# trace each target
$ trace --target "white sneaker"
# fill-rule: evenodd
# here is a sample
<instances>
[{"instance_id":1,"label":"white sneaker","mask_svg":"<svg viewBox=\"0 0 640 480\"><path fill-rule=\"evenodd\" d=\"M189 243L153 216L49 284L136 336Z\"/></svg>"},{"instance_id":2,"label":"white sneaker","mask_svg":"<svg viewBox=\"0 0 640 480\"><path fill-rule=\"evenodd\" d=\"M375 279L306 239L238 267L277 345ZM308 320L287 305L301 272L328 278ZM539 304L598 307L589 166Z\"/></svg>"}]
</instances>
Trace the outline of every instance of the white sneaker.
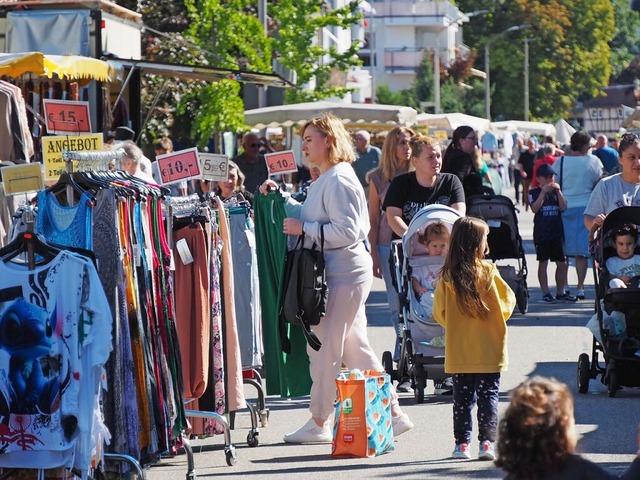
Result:
<instances>
[{"instance_id":1,"label":"white sneaker","mask_svg":"<svg viewBox=\"0 0 640 480\"><path fill-rule=\"evenodd\" d=\"M401 434L405 433L414 427L414 425L406 414L402 413L404 414L392 418L392 425L393 433L394 437L400 436Z\"/></svg>"},{"instance_id":2,"label":"white sneaker","mask_svg":"<svg viewBox=\"0 0 640 480\"><path fill-rule=\"evenodd\" d=\"M330 422L326 422L322 428L318 426L312 418L306 424L294 432L289 434L285 434L283 438L285 443L301 444L304 443L332 443L333 438L330 426Z\"/></svg>"},{"instance_id":3,"label":"white sneaker","mask_svg":"<svg viewBox=\"0 0 640 480\"><path fill-rule=\"evenodd\" d=\"M411 381L407 379L403 379L398 385L396 388L396 391L402 393L409 393L413 392L411 385Z\"/></svg>"}]
</instances>

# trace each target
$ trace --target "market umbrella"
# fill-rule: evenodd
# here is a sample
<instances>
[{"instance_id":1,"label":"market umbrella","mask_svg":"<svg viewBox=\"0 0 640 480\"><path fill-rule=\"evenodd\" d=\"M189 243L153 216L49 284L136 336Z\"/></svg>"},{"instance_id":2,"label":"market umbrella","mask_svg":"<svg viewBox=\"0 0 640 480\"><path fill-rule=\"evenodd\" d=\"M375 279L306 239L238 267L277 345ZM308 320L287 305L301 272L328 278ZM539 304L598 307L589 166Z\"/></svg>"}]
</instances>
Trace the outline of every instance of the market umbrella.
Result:
<instances>
[{"instance_id":1,"label":"market umbrella","mask_svg":"<svg viewBox=\"0 0 640 480\"><path fill-rule=\"evenodd\" d=\"M111 81L115 79L115 69L108 63L94 58L71 55L50 55L39 52L28 52L24 53L0 53L0 76L17 77L26 73L31 73L51 78L55 73L59 78Z\"/></svg>"},{"instance_id":2,"label":"market umbrella","mask_svg":"<svg viewBox=\"0 0 640 480\"><path fill-rule=\"evenodd\" d=\"M417 124L427 126L431 129L438 130L436 129L446 130L450 136L454 130L460 126L466 125L471 127L476 131L484 132L490 129L490 123L487 119L466 114L460 113L455 113L433 114L424 113L417 116Z\"/></svg>"},{"instance_id":3,"label":"market umbrella","mask_svg":"<svg viewBox=\"0 0 640 480\"><path fill-rule=\"evenodd\" d=\"M411 107L392 105L375 104L347 103L323 101L265 107L245 111L245 124L260 129L274 127L288 127L302 123L321 113L330 112L342 119L345 124L355 124L363 128L387 127L392 128L397 125L409 126L416 122L417 111Z\"/></svg>"},{"instance_id":4,"label":"market umbrella","mask_svg":"<svg viewBox=\"0 0 640 480\"><path fill-rule=\"evenodd\" d=\"M571 137L576 130L564 119L561 119L556 122L555 126L556 130L556 140L562 145L569 144Z\"/></svg>"}]
</instances>

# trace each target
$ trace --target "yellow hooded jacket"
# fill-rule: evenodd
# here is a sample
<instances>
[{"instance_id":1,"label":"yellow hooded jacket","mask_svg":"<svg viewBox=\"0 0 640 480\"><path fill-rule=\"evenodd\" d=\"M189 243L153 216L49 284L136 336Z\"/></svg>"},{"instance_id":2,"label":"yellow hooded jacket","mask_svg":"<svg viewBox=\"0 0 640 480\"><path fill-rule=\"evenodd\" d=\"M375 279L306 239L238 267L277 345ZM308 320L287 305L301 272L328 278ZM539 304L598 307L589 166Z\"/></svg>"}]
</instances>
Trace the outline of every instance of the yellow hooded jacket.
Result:
<instances>
[{"instance_id":1,"label":"yellow hooded jacket","mask_svg":"<svg viewBox=\"0 0 640 480\"><path fill-rule=\"evenodd\" d=\"M495 264L483 262L482 272L489 281L480 283L488 286L488 290L481 295L489 308L489 316L485 319L471 317L461 312L457 304L457 294L452 283L440 278L435 290L433 305L433 316L438 323L445 328L445 372L450 374L465 373L497 373L507 370L508 362L506 321L510 317L516 303L515 295L509 286L501 277Z\"/></svg>"}]
</instances>

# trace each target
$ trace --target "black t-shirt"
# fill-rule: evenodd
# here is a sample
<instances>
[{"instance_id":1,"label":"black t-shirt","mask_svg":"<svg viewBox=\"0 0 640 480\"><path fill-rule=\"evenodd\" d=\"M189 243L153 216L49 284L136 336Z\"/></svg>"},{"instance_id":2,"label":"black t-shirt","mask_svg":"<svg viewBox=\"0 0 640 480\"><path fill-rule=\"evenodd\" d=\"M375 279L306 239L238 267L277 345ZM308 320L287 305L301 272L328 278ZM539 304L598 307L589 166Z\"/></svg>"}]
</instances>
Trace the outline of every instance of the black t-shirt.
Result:
<instances>
[{"instance_id":1,"label":"black t-shirt","mask_svg":"<svg viewBox=\"0 0 640 480\"><path fill-rule=\"evenodd\" d=\"M536 158L536 152L531 152L528 150L526 150L521 153L519 158L518 163L522 165L524 171L527 175L528 179L532 180L534 166Z\"/></svg>"},{"instance_id":2,"label":"black t-shirt","mask_svg":"<svg viewBox=\"0 0 640 480\"><path fill-rule=\"evenodd\" d=\"M564 240L563 227L557 194L554 192L548 192L543 203L543 204L534 217L534 242L553 240ZM529 205L533 204L538 198L542 191L539 186L529 190Z\"/></svg>"},{"instance_id":3,"label":"black t-shirt","mask_svg":"<svg viewBox=\"0 0 640 480\"><path fill-rule=\"evenodd\" d=\"M440 204L450 206L456 203L465 203L464 192L460 180L454 174L438 173L434 187L423 187L418 183L415 172L410 172L398 176L392 180L383 203L383 211L389 206L400 208L402 212L402 218L407 225L418 211L425 206L431 204Z\"/></svg>"},{"instance_id":4,"label":"black t-shirt","mask_svg":"<svg viewBox=\"0 0 640 480\"><path fill-rule=\"evenodd\" d=\"M471 155L457 148L446 152L443 160L442 173L449 173L457 176L463 186L465 198L469 198L470 196L483 194L482 179L477 170Z\"/></svg>"},{"instance_id":5,"label":"black t-shirt","mask_svg":"<svg viewBox=\"0 0 640 480\"><path fill-rule=\"evenodd\" d=\"M563 469L558 472L547 472L544 477L547 480L612 480L617 479L630 480L639 478L640 472L640 460L637 456L627 470L622 475L618 475L608 472L598 465L583 458L577 455L569 455L567 462ZM510 480L513 476L507 475L504 480Z\"/></svg>"}]
</instances>

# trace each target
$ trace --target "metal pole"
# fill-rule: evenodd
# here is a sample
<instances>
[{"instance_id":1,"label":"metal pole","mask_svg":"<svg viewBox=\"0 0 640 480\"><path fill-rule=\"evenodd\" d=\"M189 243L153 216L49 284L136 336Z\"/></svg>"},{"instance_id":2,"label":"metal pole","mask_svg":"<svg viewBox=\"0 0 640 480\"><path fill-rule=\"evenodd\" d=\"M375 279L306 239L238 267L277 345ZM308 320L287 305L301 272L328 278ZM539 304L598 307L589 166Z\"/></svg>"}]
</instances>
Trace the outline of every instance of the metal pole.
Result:
<instances>
[{"instance_id":1,"label":"metal pole","mask_svg":"<svg viewBox=\"0 0 640 480\"><path fill-rule=\"evenodd\" d=\"M369 18L369 30L370 32L369 37L370 59L371 83L371 95L370 102L375 105L376 102L376 88L375 75L376 77L375 69L374 30L373 26L374 14L374 10L375 9L371 8Z\"/></svg>"},{"instance_id":2,"label":"metal pole","mask_svg":"<svg viewBox=\"0 0 640 480\"><path fill-rule=\"evenodd\" d=\"M525 36L524 43L524 121L529 121L529 38Z\"/></svg>"},{"instance_id":3,"label":"metal pole","mask_svg":"<svg viewBox=\"0 0 640 480\"><path fill-rule=\"evenodd\" d=\"M263 27L264 32L265 36L268 36L267 13L267 0L258 0L258 18ZM267 86L257 86L258 100L258 106L263 107L267 106Z\"/></svg>"},{"instance_id":4,"label":"metal pole","mask_svg":"<svg viewBox=\"0 0 640 480\"><path fill-rule=\"evenodd\" d=\"M490 97L490 69L489 48L490 44L489 41L485 44L485 75L486 73L485 82L485 114L486 118L490 121L491 120L490 111L491 102Z\"/></svg>"}]
</instances>

